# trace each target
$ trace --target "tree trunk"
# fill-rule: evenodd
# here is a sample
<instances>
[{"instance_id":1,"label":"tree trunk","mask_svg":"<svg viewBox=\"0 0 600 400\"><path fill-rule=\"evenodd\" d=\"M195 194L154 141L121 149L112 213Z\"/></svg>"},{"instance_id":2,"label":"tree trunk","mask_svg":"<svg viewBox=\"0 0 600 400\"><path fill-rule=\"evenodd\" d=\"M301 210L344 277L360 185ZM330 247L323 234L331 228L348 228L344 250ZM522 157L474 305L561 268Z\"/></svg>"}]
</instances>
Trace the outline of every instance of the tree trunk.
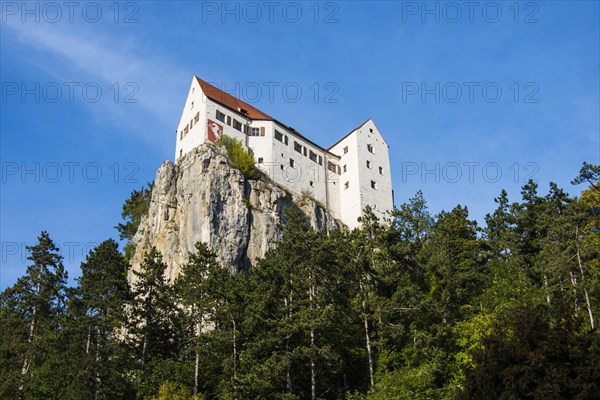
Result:
<instances>
[{"instance_id":1,"label":"tree trunk","mask_svg":"<svg viewBox=\"0 0 600 400\"><path fill-rule=\"evenodd\" d=\"M100 344L98 343L96 344L96 348L95 359L96 363L95 370L96 368L95 377L95 395L93 399L98 400L100 396L100 390L102 382L98 368L101 362L100 355Z\"/></svg>"},{"instance_id":2,"label":"tree trunk","mask_svg":"<svg viewBox=\"0 0 600 400\"><path fill-rule=\"evenodd\" d=\"M374 364L372 348L371 343L370 333L367 310L366 307L366 297L362 281L362 277L359 280L359 288L361 299L361 304L363 315L363 319L365 335L366 347L368 358L369 369L370 387L374 387Z\"/></svg>"},{"instance_id":3,"label":"tree trunk","mask_svg":"<svg viewBox=\"0 0 600 400\"><path fill-rule=\"evenodd\" d=\"M233 361L233 376L234 382L237 378L237 361L238 357L237 350L237 344L236 339L237 341L236 330L236 322L232 315L231 319L233 331L232 341Z\"/></svg>"},{"instance_id":4,"label":"tree trunk","mask_svg":"<svg viewBox=\"0 0 600 400\"><path fill-rule=\"evenodd\" d=\"M288 359L286 369L286 384L288 392L292 394L293 390L291 375L291 368L292 364L291 357L291 347L290 343L291 335L288 333L286 336L286 352ZM288 323L291 323L292 311L291 306L292 308L292 296L290 292L288 300L287 296L284 300L284 303L286 307L286 316L288 320Z\"/></svg>"},{"instance_id":5,"label":"tree trunk","mask_svg":"<svg viewBox=\"0 0 600 400\"><path fill-rule=\"evenodd\" d=\"M310 358L311 378L311 400L316 400L317 396L316 391L317 382L316 375L315 344L315 332L314 327L311 327L310 334L311 354ZM313 276L312 271L309 275L309 300L310 308L314 311L314 299L315 295L314 291Z\"/></svg>"},{"instance_id":6,"label":"tree trunk","mask_svg":"<svg viewBox=\"0 0 600 400\"><path fill-rule=\"evenodd\" d=\"M588 289L584 286L584 292L586 300L586 304L589 316L591 327L593 329L595 329L595 321L591 305L591 303ZM581 259L580 252L579 243L578 241L579 237L578 228L576 228L576 235L577 257L579 269L581 274L582 280L584 279L584 274L583 263Z\"/></svg>"},{"instance_id":7,"label":"tree trunk","mask_svg":"<svg viewBox=\"0 0 600 400\"><path fill-rule=\"evenodd\" d=\"M194 396L198 394L199 384L199 371L200 355L198 350L196 348L195 355L195 364L194 381L194 385L193 392Z\"/></svg>"},{"instance_id":8,"label":"tree trunk","mask_svg":"<svg viewBox=\"0 0 600 400\"><path fill-rule=\"evenodd\" d=\"M26 352L24 356L24 360L22 365L20 381L18 389L19 395L19 400L22 400L24 397L25 381L25 377L30 367L32 361ZM41 289L41 285L38 280L36 287L36 303L33 309L32 314L32 319L30 325L28 339L28 344L31 344L33 342L36 324L38 307L37 306L37 298L39 295Z\"/></svg>"},{"instance_id":9,"label":"tree trunk","mask_svg":"<svg viewBox=\"0 0 600 400\"><path fill-rule=\"evenodd\" d=\"M547 275L544 275L543 279L544 281L544 286L546 290L546 300L549 305L551 302L549 290L548 284L548 280Z\"/></svg>"},{"instance_id":10,"label":"tree trunk","mask_svg":"<svg viewBox=\"0 0 600 400\"><path fill-rule=\"evenodd\" d=\"M577 279L575 275L571 269L569 272L572 285L573 292L574 298L574 302L575 312L578 317L580 310L577 297Z\"/></svg>"}]
</instances>

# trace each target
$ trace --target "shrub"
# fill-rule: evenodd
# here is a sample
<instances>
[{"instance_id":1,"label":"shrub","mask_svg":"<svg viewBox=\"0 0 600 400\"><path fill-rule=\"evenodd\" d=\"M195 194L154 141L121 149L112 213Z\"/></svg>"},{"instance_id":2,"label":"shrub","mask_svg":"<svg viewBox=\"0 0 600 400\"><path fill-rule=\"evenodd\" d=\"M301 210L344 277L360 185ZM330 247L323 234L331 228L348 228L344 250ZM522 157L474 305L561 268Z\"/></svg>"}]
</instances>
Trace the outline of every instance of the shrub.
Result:
<instances>
[{"instance_id":1,"label":"shrub","mask_svg":"<svg viewBox=\"0 0 600 400\"><path fill-rule=\"evenodd\" d=\"M243 147L241 140L237 140L229 136L223 135L220 140L220 144L226 148L234 167L240 170L245 177L250 179L255 177L256 173L256 167L254 157Z\"/></svg>"}]
</instances>

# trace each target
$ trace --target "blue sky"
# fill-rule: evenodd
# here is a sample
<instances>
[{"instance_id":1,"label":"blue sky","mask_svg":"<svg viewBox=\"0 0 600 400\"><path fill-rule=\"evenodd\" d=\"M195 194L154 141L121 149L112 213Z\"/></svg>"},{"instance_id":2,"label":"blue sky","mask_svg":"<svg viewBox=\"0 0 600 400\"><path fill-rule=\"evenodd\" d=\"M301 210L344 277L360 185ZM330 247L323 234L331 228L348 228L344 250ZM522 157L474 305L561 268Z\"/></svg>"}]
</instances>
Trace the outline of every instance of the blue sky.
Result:
<instances>
[{"instance_id":1,"label":"blue sky","mask_svg":"<svg viewBox=\"0 0 600 400\"><path fill-rule=\"evenodd\" d=\"M2 2L0 65L2 92L0 115L2 172L0 290L12 284L27 266L25 245L34 243L39 232L45 229L62 249L71 278L78 275L79 264L88 249L109 237L117 238L114 226L119 222L122 203L129 193L152 179L162 160L174 158L176 124L193 74L227 89L326 147L371 116L389 143L396 205L406 202L418 189L423 191L433 213L463 204L479 222L494 208L493 198L505 187L513 201L519 199L521 185L528 176L538 180L544 193L552 180L575 195L581 188L569 185L584 160L600 164L599 2L594 1L480 2L471 10L462 2L275 2L271 9L265 2L120 2L117 7L112 2L77 2L71 10L64 3Z\"/></svg>"}]
</instances>

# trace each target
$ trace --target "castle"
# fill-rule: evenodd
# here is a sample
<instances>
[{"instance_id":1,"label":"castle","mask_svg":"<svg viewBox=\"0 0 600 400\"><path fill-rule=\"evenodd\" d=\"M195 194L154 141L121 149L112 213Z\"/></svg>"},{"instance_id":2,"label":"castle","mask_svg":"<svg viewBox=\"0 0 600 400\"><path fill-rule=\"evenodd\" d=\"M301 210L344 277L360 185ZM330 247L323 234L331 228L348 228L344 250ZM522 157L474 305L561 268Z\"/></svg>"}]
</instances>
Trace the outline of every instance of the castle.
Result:
<instances>
[{"instance_id":1,"label":"castle","mask_svg":"<svg viewBox=\"0 0 600 400\"><path fill-rule=\"evenodd\" d=\"M291 127L266 114L249 104L194 76L187 97L182 115L177 129L176 160L206 141L215 142L223 135L239 139L254 156L257 166L275 182L295 193L307 193L322 204L339 220L350 228L359 226L358 219L366 206L370 206L379 218L383 219L388 211L393 209L393 193L387 144L371 118L366 121L328 148L324 148L308 139Z\"/></svg>"}]
</instances>

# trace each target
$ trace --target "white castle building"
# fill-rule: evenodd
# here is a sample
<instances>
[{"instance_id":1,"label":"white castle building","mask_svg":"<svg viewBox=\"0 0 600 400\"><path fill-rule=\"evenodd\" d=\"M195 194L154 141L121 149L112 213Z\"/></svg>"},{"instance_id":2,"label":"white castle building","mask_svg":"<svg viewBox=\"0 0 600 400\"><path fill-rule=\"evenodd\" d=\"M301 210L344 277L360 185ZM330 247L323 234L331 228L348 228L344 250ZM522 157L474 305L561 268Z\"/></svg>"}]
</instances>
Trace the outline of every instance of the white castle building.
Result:
<instances>
[{"instance_id":1,"label":"white castle building","mask_svg":"<svg viewBox=\"0 0 600 400\"><path fill-rule=\"evenodd\" d=\"M350 228L359 227L358 218L365 207L370 206L379 218L383 219L388 211L393 209L393 194L387 143L371 119L366 121L328 148L324 148L308 139L291 127L266 114L247 103L194 76L177 130L176 160L201 144L217 141L223 134L241 140L254 156L257 166L275 182L293 192L300 193L310 193L311 197L320 202L338 219Z\"/></svg>"}]
</instances>

